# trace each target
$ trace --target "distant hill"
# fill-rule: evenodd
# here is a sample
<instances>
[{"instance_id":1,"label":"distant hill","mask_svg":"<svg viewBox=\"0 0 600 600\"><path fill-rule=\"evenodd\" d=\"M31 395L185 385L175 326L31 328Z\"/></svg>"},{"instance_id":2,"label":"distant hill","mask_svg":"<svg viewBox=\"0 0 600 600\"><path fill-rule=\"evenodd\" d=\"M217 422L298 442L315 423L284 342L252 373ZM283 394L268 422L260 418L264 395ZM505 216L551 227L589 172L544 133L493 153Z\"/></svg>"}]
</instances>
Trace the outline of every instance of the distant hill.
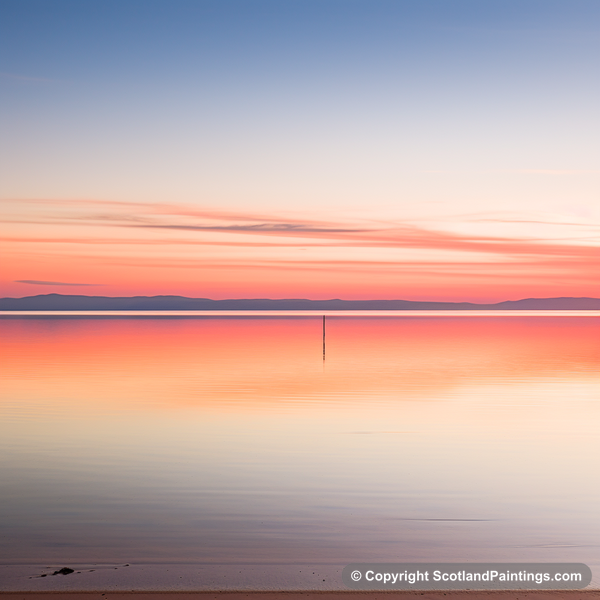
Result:
<instances>
[{"instance_id":1,"label":"distant hill","mask_svg":"<svg viewBox=\"0 0 600 600\"><path fill-rule=\"evenodd\" d=\"M124 310L140 311L147 310L313 310L317 311L332 310L600 310L600 298L533 298L489 304L478 304L466 302L428 302L397 300L342 300L338 299L324 300L292 299L238 299L214 300L203 298L190 298L179 296L155 296L115 297L48 294L18 298L0 298L0 311L33 311Z\"/></svg>"}]
</instances>

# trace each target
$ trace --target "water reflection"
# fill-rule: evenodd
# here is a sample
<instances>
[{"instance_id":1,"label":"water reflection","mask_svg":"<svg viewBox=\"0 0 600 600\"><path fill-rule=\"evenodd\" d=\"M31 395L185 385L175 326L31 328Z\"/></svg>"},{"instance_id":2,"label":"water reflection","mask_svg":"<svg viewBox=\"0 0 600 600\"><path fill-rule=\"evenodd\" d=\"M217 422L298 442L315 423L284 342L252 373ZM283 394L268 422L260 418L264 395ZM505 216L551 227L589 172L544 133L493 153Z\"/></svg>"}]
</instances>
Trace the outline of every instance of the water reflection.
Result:
<instances>
[{"instance_id":1,"label":"water reflection","mask_svg":"<svg viewBox=\"0 0 600 600\"><path fill-rule=\"evenodd\" d=\"M327 356L324 364L324 322L319 318L75 319L1 319L2 357L2 482L0 551L4 561L50 560L129 561L137 560L319 562L442 560L550 560L592 562L598 558L600 486L597 476L600 452L600 387L596 373L600 351L597 318L327 318Z\"/></svg>"}]
</instances>

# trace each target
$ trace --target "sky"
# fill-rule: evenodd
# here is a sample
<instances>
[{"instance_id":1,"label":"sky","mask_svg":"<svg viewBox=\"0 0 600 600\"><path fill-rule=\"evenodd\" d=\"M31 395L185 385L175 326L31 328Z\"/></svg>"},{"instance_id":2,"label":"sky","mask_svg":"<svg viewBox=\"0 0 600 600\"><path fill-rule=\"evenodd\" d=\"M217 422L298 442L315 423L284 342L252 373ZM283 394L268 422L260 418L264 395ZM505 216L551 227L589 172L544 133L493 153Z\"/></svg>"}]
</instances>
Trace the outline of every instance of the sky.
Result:
<instances>
[{"instance_id":1,"label":"sky","mask_svg":"<svg viewBox=\"0 0 600 600\"><path fill-rule=\"evenodd\" d=\"M600 2L585 0L0 0L0 296L20 297L48 293L118 296L170 294L210 298L398 299L491 302L531 297L600 296L600 110Z\"/></svg>"}]
</instances>

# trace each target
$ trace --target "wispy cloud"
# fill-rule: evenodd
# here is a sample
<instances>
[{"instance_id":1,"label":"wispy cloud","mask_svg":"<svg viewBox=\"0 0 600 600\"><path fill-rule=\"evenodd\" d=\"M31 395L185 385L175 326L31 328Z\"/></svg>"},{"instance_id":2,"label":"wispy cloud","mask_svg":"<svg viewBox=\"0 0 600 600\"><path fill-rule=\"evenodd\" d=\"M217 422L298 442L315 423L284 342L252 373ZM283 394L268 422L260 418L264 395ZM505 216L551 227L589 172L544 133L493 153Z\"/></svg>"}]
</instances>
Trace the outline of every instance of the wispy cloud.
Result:
<instances>
[{"instance_id":1,"label":"wispy cloud","mask_svg":"<svg viewBox=\"0 0 600 600\"><path fill-rule=\"evenodd\" d=\"M233 225L211 226L174 224L164 225L133 225L133 227L152 229L165 229L195 231L212 231L242 233L270 233L309 234L317 233L321 234L352 233L364 232L364 229L350 229L338 228L316 227L309 224L295 223L259 223L251 225Z\"/></svg>"},{"instance_id":2,"label":"wispy cloud","mask_svg":"<svg viewBox=\"0 0 600 600\"><path fill-rule=\"evenodd\" d=\"M521 174L544 175L579 175L600 174L600 170L578 169L497 169L476 171L448 170L425 170L418 172L423 175L459 175L461 176L477 174Z\"/></svg>"},{"instance_id":3,"label":"wispy cloud","mask_svg":"<svg viewBox=\"0 0 600 600\"><path fill-rule=\"evenodd\" d=\"M76 283L60 282L47 281L35 280L15 280L15 283L20 283L32 285L57 286L101 286L105 284L102 284Z\"/></svg>"},{"instance_id":4,"label":"wispy cloud","mask_svg":"<svg viewBox=\"0 0 600 600\"><path fill-rule=\"evenodd\" d=\"M351 233L369 230L362 227L354 227L335 222L318 221L301 218L292 218L273 215L257 214L206 209L202 210L174 204L154 203L141 203L89 200L61 200L19 200L23 204L36 204L49 207L50 211L45 214L37 212L30 216L14 216L4 222L57 225L66 225L79 224L84 225L182 231L275 234L290 234L288 235Z\"/></svg>"},{"instance_id":5,"label":"wispy cloud","mask_svg":"<svg viewBox=\"0 0 600 600\"><path fill-rule=\"evenodd\" d=\"M82 258L89 267L95 265L119 269L131 269L139 273L140 269L155 273L161 272L190 271L212 277L211 273L238 275L242 273L253 273L258 278L271 277L275 274L288 275L292 273L302 277L302 273L309 276L327 273L344 274L348 277L362 276L443 279L455 277L466 277L473 281L481 279L502 281L541 282L557 276L566 285L590 280L590 272L598 264L596 260L565 257L536 258L520 261L508 260L492 262L448 261L343 260L322 259L318 260L280 259L274 258L248 261L240 257L231 259L191 258L109 257L87 256Z\"/></svg>"},{"instance_id":6,"label":"wispy cloud","mask_svg":"<svg viewBox=\"0 0 600 600\"><path fill-rule=\"evenodd\" d=\"M546 175L579 175L596 174L600 174L600 170L588 170L566 169L523 169L514 171L514 172L523 174Z\"/></svg>"},{"instance_id":7,"label":"wispy cloud","mask_svg":"<svg viewBox=\"0 0 600 600\"><path fill-rule=\"evenodd\" d=\"M590 228L591 227L589 223L585 223L569 221L559 221L528 219L506 218L477 218L472 220L472 222L504 223L511 224L515 223L518 224L536 224L558 226L563 226L567 225L569 226ZM600 229L597 225L594 229Z\"/></svg>"},{"instance_id":8,"label":"wispy cloud","mask_svg":"<svg viewBox=\"0 0 600 600\"><path fill-rule=\"evenodd\" d=\"M308 246L433 250L469 253L480 255L497 255L521 262L526 256L549 257L571 257L585 260L599 258L600 252L598 248L590 244L590 235L575 239L555 235L544 237L540 236L492 235L483 232L461 233L445 230L442 222L434 228L410 222L341 220L337 222L289 215L260 214L204 209L174 204L121 202L92 200L72 201L33 200L25 201L49 207L33 213L14 214L11 222L78 227L82 226L112 230L110 237L100 236L93 242L94 236L82 236L80 229L72 239L65 235L64 228L55 239L56 243L138 244L143 246L190 245L245 247L283 247ZM469 222L484 221L502 223L528 222L544 224L565 225L534 219L518 219L496 214L489 215L479 214L462 218ZM117 230L147 232L145 239L134 239L116 234ZM23 236L23 241L50 241L47 237L41 238ZM166 236L152 235L153 232L164 231ZM450 225L457 220L448 219ZM251 235L255 241L247 240Z\"/></svg>"}]
</instances>

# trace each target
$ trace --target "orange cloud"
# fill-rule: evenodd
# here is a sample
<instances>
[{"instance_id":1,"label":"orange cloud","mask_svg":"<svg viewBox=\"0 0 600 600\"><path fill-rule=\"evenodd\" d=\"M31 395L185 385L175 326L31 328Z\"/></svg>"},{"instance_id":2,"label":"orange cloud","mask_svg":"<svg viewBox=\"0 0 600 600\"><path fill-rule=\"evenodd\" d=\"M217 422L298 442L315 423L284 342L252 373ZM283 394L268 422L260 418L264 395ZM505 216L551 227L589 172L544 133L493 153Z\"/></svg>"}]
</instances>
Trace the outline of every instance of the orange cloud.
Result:
<instances>
[{"instance_id":1,"label":"orange cloud","mask_svg":"<svg viewBox=\"0 0 600 600\"><path fill-rule=\"evenodd\" d=\"M530 236L490 235L477 222L515 223L515 219L481 215L465 217L470 233L443 230L444 223L436 222L436 228L395 220L324 219L309 215L235 213L170 204L141 203L88 200L76 201L31 200L11 203L1 239L8 262L3 285L18 294L20 283L38 281L61 287L61 282L80 281L106 284L106 293L171 293L223 297L229 294L317 297L409 298L422 297L498 300L509 299L509 291L522 290L516 297L539 296L541 289L559 296L598 295L597 266L600 253L582 230L580 238L563 240ZM449 229L457 220L447 219Z\"/></svg>"}]
</instances>

